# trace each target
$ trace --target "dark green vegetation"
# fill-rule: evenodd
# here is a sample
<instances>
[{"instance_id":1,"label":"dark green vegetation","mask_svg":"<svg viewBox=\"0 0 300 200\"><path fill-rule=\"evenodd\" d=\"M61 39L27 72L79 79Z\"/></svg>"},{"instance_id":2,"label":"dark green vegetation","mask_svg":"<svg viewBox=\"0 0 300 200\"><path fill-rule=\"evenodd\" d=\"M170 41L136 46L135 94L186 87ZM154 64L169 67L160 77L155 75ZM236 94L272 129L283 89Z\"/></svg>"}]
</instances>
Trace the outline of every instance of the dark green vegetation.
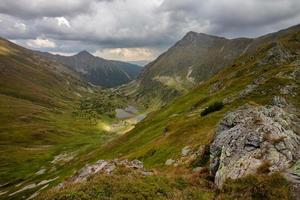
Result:
<instances>
[{"instance_id":1,"label":"dark green vegetation","mask_svg":"<svg viewBox=\"0 0 300 200\"><path fill-rule=\"evenodd\" d=\"M201 116L204 116L210 113L221 110L224 106L223 102L216 102L210 105L201 112Z\"/></svg>"},{"instance_id":2,"label":"dark green vegetation","mask_svg":"<svg viewBox=\"0 0 300 200\"><path fill-rule=\"evenodd\" d=\"M98 57L92 55L86 51L83 51L73 56L66 56L54 55L47 53L38 53L49 59L60 63L66 66L70 69L76 72L85 80L95 85L106 87L113 87L128 83L136 78L142 69L142 67L133 64L117 61L108 60Z\"/></svg>"},{"instance_id":3,"label":"dark green vegetation","mask_svg":"<svg viewBox=\"0 0 300 200\"><path fill-rule=\"evenodd\" d=\"M115 118L115 109L120 108L126 107L128 102L128 98L125 98L123 93L117 90L100 90L94 95L90 97L83 97L80 101L77 107L74 111L74 115L79 116L85 116L92 119L98 119L96 118L102 115L105 115L111 118Z\"/></svg>"},{"instance_id":4,"label":"dark green vegetation","mask_svg":"<svg viewBox=\"0 0 300 200\"><path fill-rule=\"evenodd\" d=\"M160 175L146 176L130 171L129 169L123 168L111 175L106 175L100 174L89 178L87 182L79 183L70 185L63 189L53 189L41 195L38 199L45 200L94 200L99 199L108 200L112 199L117 200L125 199L130 200L144 200L148 199L175 200L210 200L214 199L227 200L237 199L254 200L287 200L291 199L289 188L289 184L284 177L277 173L270 175L261 174L259 175L252 175L236 180L228 180L220 191L214 187L212 182L208 180L205 174L193 173L189 172L189 175L182 175L187 173L182 171L177 171L177 174L170 174L167 176Z\"/></svg>"},{"instance_id":5,"label":"dark green vegetation","mask_svg":"<svg viewBox=\"0 0 300 200\"><path fill-rule=\"evenodd\" d=\"M228 180L225 184L223 188L220 193L219 199L224 200L234 199L255 200L287 200L291 199L289 188L289 184L286 179L279 174L273 174L271 175L250 175L246 177L240 179L234 180Z\"/></svg>"}]
</instances>

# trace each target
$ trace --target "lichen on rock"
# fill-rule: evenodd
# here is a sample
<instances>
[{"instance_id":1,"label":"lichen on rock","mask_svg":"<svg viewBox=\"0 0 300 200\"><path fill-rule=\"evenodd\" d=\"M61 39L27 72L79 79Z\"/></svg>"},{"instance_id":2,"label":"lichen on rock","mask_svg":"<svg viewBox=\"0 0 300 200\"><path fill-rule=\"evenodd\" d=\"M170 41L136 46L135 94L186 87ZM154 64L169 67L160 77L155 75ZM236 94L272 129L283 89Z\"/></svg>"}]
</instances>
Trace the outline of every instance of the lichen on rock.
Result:
<instances>
[{"instance_id":1,"label":"lichen on rock","mask_svg":"<svg viewBox=\"0 0 300 200\"><path fill-rule=\"evenodd\" d=\"M229 178L236 179L249 174L257 173L258 169L265 163L269 163L268 171L272 172L279 171L290 167L296 159L297 155L297 150L300 145L300 138L293 126L293 121L295 116L288 113L281 108L276 106L255 106L246 104L235 111L228 113L218 125L215 138L210 148L211 158L211 165L210 163L211 172L215 177L215 182L218 187L222 187L225 180Z\"/></svg>"}]
</instances>

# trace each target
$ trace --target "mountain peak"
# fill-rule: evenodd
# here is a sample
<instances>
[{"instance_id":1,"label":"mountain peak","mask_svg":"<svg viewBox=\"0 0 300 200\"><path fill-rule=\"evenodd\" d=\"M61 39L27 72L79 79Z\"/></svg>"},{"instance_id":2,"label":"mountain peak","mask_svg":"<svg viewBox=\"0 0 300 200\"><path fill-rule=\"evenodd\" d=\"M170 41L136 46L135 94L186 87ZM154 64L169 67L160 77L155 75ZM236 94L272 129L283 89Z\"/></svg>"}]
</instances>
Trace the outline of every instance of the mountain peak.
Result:
<instances>
[{"instance_id":1,"label":"mountain peak","mask_svg":"<svg viewBox=\"0 0 300 200\"><path fill-rule=\"evenodd\" d=\"M95 57L87 51L85 50L84 50L82 51L75 55L75 56L86 57Z\"/></svg>"},{"instance_id":2,"label":"mountain peak","mask_svg":"<svg viewBox=\"0 0 300 200\"><path fill-rule=\"evenodd\" d=\"M199 38L200 39L211 39L218 38L227 39L225 38L216 36L203 33L198 33L193 31L189 31L184 37L183 39L192 40Z\"/></svg>"}]
</instances>

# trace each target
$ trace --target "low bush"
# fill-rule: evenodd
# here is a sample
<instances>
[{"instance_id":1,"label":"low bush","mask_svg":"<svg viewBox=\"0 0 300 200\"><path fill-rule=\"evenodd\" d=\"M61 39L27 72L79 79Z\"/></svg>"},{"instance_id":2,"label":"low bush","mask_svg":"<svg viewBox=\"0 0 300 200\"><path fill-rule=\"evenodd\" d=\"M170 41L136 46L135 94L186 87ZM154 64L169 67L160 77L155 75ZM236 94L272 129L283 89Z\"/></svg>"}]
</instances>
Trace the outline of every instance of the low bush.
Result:
<instances>
[{"instance_id":1,"label":"low bush","mask_svg":"<svg viewBox=\"0 0 300 200\"><path fill-rule=\"evenodd\" d=\"M221 110L224 106L223 102L216 102L210 105L205 109L201 112L201 116L204 116L210 113Z\"/></svg>"},{"instance_id":2,"label":"low bush","mask_svg":"<svg viewBox=\"0 0 300 200\"><path fill-rule=\"evenodd\" d=\"M278 173L275 173L271 175L262 174L250 175L246 177L234 180L227 180L224 185L222 190L220 192L218 199L223 200L241 199L246 200L286 200L291 199L291 197L289 189L289 185L287 181L283 176Z\"/></svg>"}]
</instances>

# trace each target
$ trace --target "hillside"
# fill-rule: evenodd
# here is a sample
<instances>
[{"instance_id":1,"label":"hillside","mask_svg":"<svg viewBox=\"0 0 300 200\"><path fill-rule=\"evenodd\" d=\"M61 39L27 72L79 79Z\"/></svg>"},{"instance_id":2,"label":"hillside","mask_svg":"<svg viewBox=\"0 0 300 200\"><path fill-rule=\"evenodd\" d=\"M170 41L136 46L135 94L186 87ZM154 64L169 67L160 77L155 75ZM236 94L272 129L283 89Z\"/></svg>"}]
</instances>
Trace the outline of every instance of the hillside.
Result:
<instances>
[{"instance_id":1,"label":"hillside","mask_svg":"<svg viewBox=\"0 0 300 200\"><path fill-rule=\"evenodd\" d=\"M61 64L48 60L32 51L19 46L4 39L0 39L0 166L0 199L20 199L31 196L34 192L60 181L77 167L81 167L86 163L81 163L79 158L116 136L115 132L107 130L111 124L120 122L114 116L115 109L127 106L127 101L122 94L117 91L107 90L101 90L81 80L78 74ZM115 125L114 128L123 131L132 126L131 124L120 124L119 126ZM29 185L25 190L23 185Z\"/></svg>"},{"instance_id":2,"label":"hillside","mask_svg":"<svg viewBox=\"0 0 300 200\"><path fill-rule=\"evenodd\" d=\"M300 147L299 118L300 98L299 94L300 66L300 25L255 39L247 51L217 73L187 94L178 98L158 111L152 113L132 130L101 148L94 151L85 157L87 163L99 159L140 159L148 169L154 169L153 178L158 178L157 184L153 186L151 178L136 175L131 181L137 180L128 186L117 177L97 175L93 176L89 181L70 185L61 190L53 190L42 198L70 199L69 195L75 198L83 195L87 198L96 199L98 194L104 198L133 198L140 186L148 189L144 194L147 198L170 199L291 199L290 191L295 199L299 198L299 151ZM104 182L109 180L118 185L125 185L118 188L111 187L107 188L102 185L97 185L97 181ZM114 193L106 193L102 191L108 191ZM156 187L163 188L159 191Z\"/></svg>"},{"instance_id":3,"label":"hillside","mask_svg":"<svg viewBox=\"0 0 300 200\"><path fill-rule=\"evenodd\" d=\"M107 87L113 87L128 83L136 78L140 72L142 68L136 65L124 62L118 61L108 60L98 57L92 55L86 51L83 51L73 56L67 56L53 55L49 53L39 53L49 59L50 59L60 63L66 66L70 69L80 74L80 77L86 81L98 86Z\"/></svg>"},{"instance_id":4,"label":"hillside","mask_svg":"<svg viewBox=\"0 0 300 200\"><path fill-rule=\"evenodd\" d=\"M178 42L155 60L147 65L145 67L138 80L140 96L150 96L153 94L158 97L162 96L162 99L167 101L178 95L187 93L192 88L196 86L213 75L221 69L233 63L236 58L245 52L253 40L244 38L234 39L231 40L226 38L209 35L201 33L189 32ZM152 88L157 88L153 92Z\"/></svg>"},{"instance_id":5,"label":"hillside","mask_svg":"<svg viewBox=\"0 0 300 200\"><path fill-rule=\"evenodd\" d=\"M146 163L153 164L163 164L168 154L174 154L178 153L180 148L176 149L177 144L182 147L190 143L203 143L211 141L216 125L225 113L247 103L262 105L270 104L275 95L283 96L296 110L299 108L299 71L300 37L300 26L298 25L289 29L265 36L260 38L259 44L255 48L251 48L248 53L241 56L231 65L226 67L214 76L186 95L178 98L172 103L153 113L149 116L133 130L116 141L115 147L115 153L125 153L134 157L143 157ZM219 112L213 113L204 118L199 116L202 110L212 103L220 101L224 101L225 107ZM156 149L157 155L164 156L164 159L155 156L156 154L152 156L144 158L146 150ZM169 130L166 138L164 136L163 131L165 127ZM110 146L110 154L114 153ZM298 110L295 114L299 115ZM154 148L157 144L158 149Z\"/></svg>"},{"instance_id":6,"label":"hillside","mask_svg":"<svg viewBox=\"0 0 300 200\"><path fill-rule=\"evenodd\" d=\"M136 92L135 94L137 99L143 99L144 103L152 105L158 102L163 105L176 97L187 93L196 86L202 83L223 68L234 64L237 58L246 54L250 53L266 43L276 39L280 34L284 34L282 32L273 33L253 39L247 38L228 39L221 37L209 35L201 33L191 32L187 33L182 39L152 62L145 66L142 72L139 76L136 83Z\"/></svg>"}]
</instances>

